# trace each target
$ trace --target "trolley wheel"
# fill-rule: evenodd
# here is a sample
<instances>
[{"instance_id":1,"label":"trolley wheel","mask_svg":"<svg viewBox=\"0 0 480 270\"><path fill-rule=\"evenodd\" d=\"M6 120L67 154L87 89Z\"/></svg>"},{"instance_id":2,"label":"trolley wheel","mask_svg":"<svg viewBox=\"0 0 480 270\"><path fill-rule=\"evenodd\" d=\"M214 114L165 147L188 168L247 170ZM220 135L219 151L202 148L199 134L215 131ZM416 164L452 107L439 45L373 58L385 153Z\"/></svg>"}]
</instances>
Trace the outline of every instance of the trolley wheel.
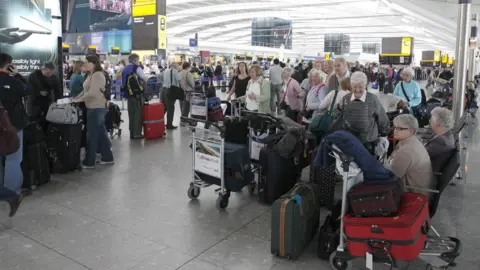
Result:
<instances>
[{"instance_id":1,"label":"trolley wheel","mask_svg":"<svg viewBox=\"0 0 480 270\"><path fill-rule=\"evenodd\" d=\"M429 270L433 270L437 269L437 268L430 264L427 264L426 268L424 269Z\"/></svg>"},{"instance_id":2,"label":"trolley wheel","mask_svg":"<svg viewBox=\"0 0 480 270\"><path fill-rule=\"evenodd\" d=\"M248 187L249 195L252 196L254 195L256 186L255 184L250 184Z\"/></svg>"},{"instance_id":3,"label":"trolley wheel","mask_svg":"<svg viewBox=\"0 0 480 270\"><path fill-rule=\"evenodd\" d=\"M352 265L351 261L336 257L336 251L332 253L329 259L330 265L331 268L335 270L350 270L352 269Z\"/></svg>"},{"instance_id":4,"label":"trolley wheel","mask_svg":"<svg viewBox=\"0 0 480 270\"><path fill-rule=\"evenodd\" d=\"M229 198L227 196L220 194L218 198L217 197L216 205L217 209L222 210L223 210L228 206L229 202Z\"/></svg>"},{"instance_id":5,"label":"trolley wheel","mask_svg":"<svg viewBox=\"0 0 480 270\"><path fill-rule=\"evenodd\" d=\"M37 189L37 186L36 185L32 185L31 188L32 192L33 191Z\"/></svg>"},{"instance_id":6,"label":"trolley wheel","mask_svg":"<svg viewBox=\"0 0 480 270\"><path fill-rule=\"evenodd\" d=\"M188 194L187 192L189 198L193 200L193 199L197 199L199 196L201 192L201 189L197 186L191 185L188 190Z\"/></svg>"}]
</instances>

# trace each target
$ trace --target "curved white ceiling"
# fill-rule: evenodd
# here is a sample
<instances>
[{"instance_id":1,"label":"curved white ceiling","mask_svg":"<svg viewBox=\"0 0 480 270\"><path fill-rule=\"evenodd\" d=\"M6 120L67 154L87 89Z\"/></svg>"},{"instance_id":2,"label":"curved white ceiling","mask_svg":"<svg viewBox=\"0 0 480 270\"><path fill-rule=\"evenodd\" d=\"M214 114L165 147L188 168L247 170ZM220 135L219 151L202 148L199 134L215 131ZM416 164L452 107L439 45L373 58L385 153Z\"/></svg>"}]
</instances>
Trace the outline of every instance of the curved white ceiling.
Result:
<instances>
[{"instance_id":1,"label":"curved white ceiling","mask_svg":"<svg viewBox=\"0 0 480 270\"><path fill-rule=\"evenodd\" d=\"M456 30L455 13L457 6L453 0L443 0L439 1L431 0L260 0L167 0L168 30L168 36L188 39L198 32L199 40L214 42L242 45L251 45L251 26L253 18L264 17L276 17L292 21L292 41L294 50L323 51L323 45L324 35L328 33L342 33L350 35L352 51L359 50L363 43L381 43L381 37L390 37L411 36L415 38L415 49L422 50L440 49L446 51L453 51L455 44L455 34ZM474 0L473 12L480 11L476 3L480 1ZM448 16L443 15L448 8Z\"/></svg>"}]
</instances>

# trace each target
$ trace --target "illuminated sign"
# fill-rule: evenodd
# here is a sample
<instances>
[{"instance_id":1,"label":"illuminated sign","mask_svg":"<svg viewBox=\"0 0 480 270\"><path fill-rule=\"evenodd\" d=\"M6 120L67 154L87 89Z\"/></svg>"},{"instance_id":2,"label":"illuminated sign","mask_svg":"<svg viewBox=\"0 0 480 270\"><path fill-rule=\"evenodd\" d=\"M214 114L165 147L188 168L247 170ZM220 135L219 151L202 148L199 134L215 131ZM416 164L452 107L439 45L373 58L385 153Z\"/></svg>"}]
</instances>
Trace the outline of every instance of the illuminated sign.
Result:
<instances>
[{"instance_id":1,"label":"illuminated sign","mask_svg":"<svg viewBox=\"0 0 480 270\"><path fill-rule=\"evenodd\" d=\"M381 56L411 56L413 52L413 38L411 37L396 37L392 38L382 38L382 51Z\"/></svg>"},{"instance_id":2,"label":"illuminated sign","mask_svg":"<svg viewBox=\"0 0 480 270\"><path fill-rule=\"evenodd\" d=\"M89 45L87 50L87 54L96 54L97 52L97 47L93 45Z\"/></svg>"},{"instance_id":3,"label":"illuminated sign","mask_svg":"<svg viewBox=\"0 0 480 270\"><path fill-rule=\"evenodd\" d=\"M448 62L449 65L453 65L454 63L454 57L449 57Z\"/></svg>"},{"instance_id":4,"label":"illuminated sign","mask_svg":"<svg viewBox=\"0 0 480 270\"><path fill-rule=\"evenodd\" d=\"M441 53L440 50L435 50L434 55L434 61L436 62L440 62Z\"/></svg>"},{"instance_id":5,"label":"illuminated sign","mask_svg":"<svg viewBox=\"0 0 480 270\"><path fill-rule=\"evenodd\" d=\"M158 48L161 49L166 49L167 47L167 32L166 34L167 28L167 16L163 15L158 15Z\"/></svg>"},{"instance_id":6,"label":"illuminated sign","mask_svg":"<svg viewBox=\"0 0 480 270\"><path fill-rule=\"evenodd\" d=\"M70 49L70 45L68 44L62 43L62 52L65 53L69 53Z\"/></svg>"},{"instance_id":7,"label":"illuminated sign","mask_svg":"<svg viewBox=\"0 0 480 270\"><path fill-rule=\"evenodd\" d=\"M330 60L331 58L331 54L329 53L325 53L325 60Z\"/></svg>"},{"instance_id":8,"label":"illuminated sign","mask_svg":"<svg viewBox=\"0 0 480 270\"><path fill-rule=\"evenodd\" d=\"M447 64L448 62L448 57L449 59L448 55L444 54L443 56L442 54L442 58L441 63L443 64Z\"/></svg>"},{"instance_id":9,"label":"illuminated sign","mask_svg":"<svg viewBox=\"0 0 480 270\"><path fill-rule=\"evenodd\" d=\"M156 15L156 0L133 0L132 3L132 16L134 17L138 17Z\"/></svg>"},{"instance_id":10,"label":"illuminated sign","mask_svg":"<svg viewBox=\"0 0 480 270\"><path fill-rule=\"evenodd\" d=\"M113 46L111 49L111 54L120 54L120 47L116 46Z\"/></svg>"}]
</instances>

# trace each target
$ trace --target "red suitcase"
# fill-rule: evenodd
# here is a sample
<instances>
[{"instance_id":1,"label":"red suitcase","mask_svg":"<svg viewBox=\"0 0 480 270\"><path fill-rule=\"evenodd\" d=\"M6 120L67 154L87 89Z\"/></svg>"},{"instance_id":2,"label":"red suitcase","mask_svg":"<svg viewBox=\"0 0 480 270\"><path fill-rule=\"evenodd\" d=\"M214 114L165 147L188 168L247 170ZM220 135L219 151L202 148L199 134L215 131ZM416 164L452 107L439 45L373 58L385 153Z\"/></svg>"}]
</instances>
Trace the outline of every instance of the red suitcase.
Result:
<instances>
[{"instance_id":1,"label":"red suitcase","mask_svg":"<svg viewBox=\"0 0 480 270\"><path fill-rule=\"evenodd\" d=\"M382 255L388 255L397 260L408 261L417 259L425 243L430 222L427 197L421 194L405 192L402 197L401 204L396 216L392 217L380 217L360 218L348 215L344 217L344 227L347 240L347 245L350 255L356 257L365 257L366 253Z\"/></svg>"},{"instance_id":2,"label":"red suitcase","mask_svg":"<svg viewBox=\"0 0 480 270\"><path fill-rule=\"evenodd\" d=\"M152 104L145 104L143 107L143 117L144 131L144 135L146 139L154 139L158 138L163 137L165 133L164 112L164 104L160 103L156 103Z\"/></svg>"}]
</instances>

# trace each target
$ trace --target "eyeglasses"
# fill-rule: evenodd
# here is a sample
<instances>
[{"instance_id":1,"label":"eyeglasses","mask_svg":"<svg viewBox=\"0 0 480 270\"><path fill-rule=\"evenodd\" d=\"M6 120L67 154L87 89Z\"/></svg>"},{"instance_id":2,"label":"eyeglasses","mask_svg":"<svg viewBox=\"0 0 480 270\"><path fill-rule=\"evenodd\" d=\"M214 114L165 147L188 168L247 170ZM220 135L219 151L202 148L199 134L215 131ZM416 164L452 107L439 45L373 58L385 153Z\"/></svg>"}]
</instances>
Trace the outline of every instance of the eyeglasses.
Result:
<instances>
[{"instance_id":1,"label":"eyeglasses","mask_svg":"<svg viewBox=\"0 0 480 270\"><path fill-rule=\"evenodd\" d=\"M397 131L402 131L409 130L409 128L399 127L395 127L393 128Z\"/></svg>"}]
</instances>

